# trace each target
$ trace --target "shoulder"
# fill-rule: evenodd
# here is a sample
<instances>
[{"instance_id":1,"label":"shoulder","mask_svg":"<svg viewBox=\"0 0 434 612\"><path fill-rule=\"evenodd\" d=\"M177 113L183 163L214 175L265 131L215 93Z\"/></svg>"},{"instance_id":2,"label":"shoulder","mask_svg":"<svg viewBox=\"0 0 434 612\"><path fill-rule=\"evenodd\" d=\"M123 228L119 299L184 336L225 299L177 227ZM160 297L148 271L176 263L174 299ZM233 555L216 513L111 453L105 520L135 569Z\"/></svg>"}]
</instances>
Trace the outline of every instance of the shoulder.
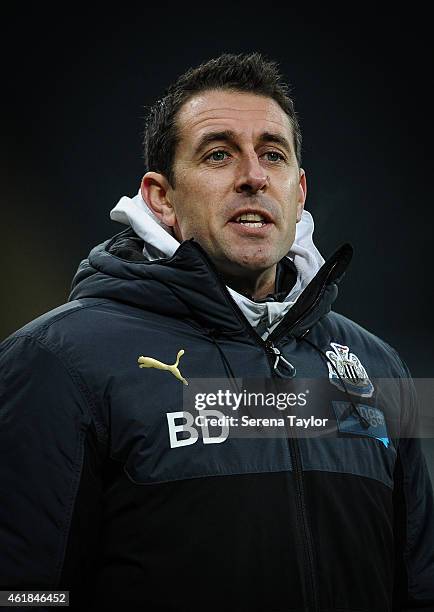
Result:
<instances>
[{"instance_id":1,"label":"shoulder","mask_svg":"<svg viewBox=\"0 0 434 612\"><path fill-rule=\"evenodd\" d=\"M74 414L78 410L94 421L100 440L105 441L105 428L101 408L101 395L99 385L104 382L104 368L106 364L100 364L98 357L103 351L101 339L108 334L108 330L112 327L114 302L107 300L87 298L66 303L38 317L13 333L0 343L0 395L5 394L6 399L11 406L24 402L36 402L40 414L46 414L54 399L62 408L62 414Z\"/></svg>"},{"instance_id":2,"label":"shoulder","mask_svg":"<svg viewBox=\"0 0 434 612\"><path fill-rule=\"evenodd\" d=\"M59 346L80 341L81 336L88 336L98 329L109 329L110 323L113 319L113 313L120 305L110 299L92 298L84 298L65 303L39 316L11 334L1 342L0 347L13 341L22 338L32 339L54 350ZM128 309L127 305L120 304L121 309Z\"/></svg>"},{"instance_id":3,"label":"shoulder","mask_svg":"<svg viewBox=\"0 0 434 612\"><path fill-rule=\"evenodd\" d=\"M20 328L9 336L6 340L12 337L16 337L24 335L33 335L37 336L43 333L47 329L62 320L73 317L80 317L83 311L90 309L107 300L86 298L65 303L37 317Z\"/></svg>"},{"instance_id":4,"label":"shoulder","mask_svg":"<svg viewBox=\"0 0 434 612\"><path fill-rule=\"evenodd\" d=\"M88 362L94 354L98 352L100 343L98 338L105 337L113 327L113 309L117 306L113 301L104 299L86 298L66 303L39 316L11 334L0 343L0 358L4 364L8 363L12 371L17 371L26 363L28 368L45 364L44 368L46 373L53 369L53 363L57 363L70 373L82 371L86 372L88 368Z\"/></svg>"}]
</instances>

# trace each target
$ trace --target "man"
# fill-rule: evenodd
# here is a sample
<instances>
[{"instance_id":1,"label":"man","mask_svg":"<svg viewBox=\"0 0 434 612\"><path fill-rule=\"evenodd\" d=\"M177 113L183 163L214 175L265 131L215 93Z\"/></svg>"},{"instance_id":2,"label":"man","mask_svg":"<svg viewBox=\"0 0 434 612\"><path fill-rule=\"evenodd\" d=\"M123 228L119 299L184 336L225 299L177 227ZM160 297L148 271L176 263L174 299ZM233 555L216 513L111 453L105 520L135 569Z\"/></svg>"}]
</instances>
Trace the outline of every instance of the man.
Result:
<instances>
[{"instance_id":1,"label":"man","mask_svg":"<svg viewBox=\"0 0 434 612\"><path fill-rule=\"evenodd\" d=\"M331 309L339 282L351 258L351 247L345 244L325 263L312 241L313 220L304 208L307 178L301 166L301 134L294 108L275 64L255 55L223 55L183 74L150 111L144 137L146 171L136 198L122 198L110 215L129 227L94 249L78 268L69 302L33 321L3 342L0 360L3 377L1 419L1 580L3 589L69 589L71 605L122 609L275 611L292 610L432 610L434 605L434 530L432 489L418 439L407 436L418 425L414 391L402 392L408 371L392 347ZM183 391L197 379L238 380L252 378L277 381L312 379L322 383L317 409L336 422L335 436L212 436L209 430L196 424L183 403ZM380 394L375 380L392 380L392 396ZM392 436L393 415L402 429Z\"/></svg>"}]
</instances>

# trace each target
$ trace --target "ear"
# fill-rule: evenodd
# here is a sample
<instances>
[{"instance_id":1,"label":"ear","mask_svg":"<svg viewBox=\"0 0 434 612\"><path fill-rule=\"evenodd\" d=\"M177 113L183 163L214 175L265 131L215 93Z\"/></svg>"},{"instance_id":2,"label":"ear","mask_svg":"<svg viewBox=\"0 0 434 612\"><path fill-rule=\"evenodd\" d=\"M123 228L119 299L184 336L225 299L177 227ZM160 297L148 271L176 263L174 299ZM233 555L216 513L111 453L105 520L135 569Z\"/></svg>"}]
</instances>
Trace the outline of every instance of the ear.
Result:
<instances>
[{"instance_id":1,"label":"ear","mask_svg":"<svg viewBox=\"0 0 434 612\"><path fill-rule=\"evenodd\" d=\"M299 189L297 205L296 222L300 222L301 218L307 193L307 188L306 175L304 170L300 167Z\"/></svg>"},{"instance_id":2,"label":"ear","mask_svg":"<svg viewBox=\"0 0 434 612\"><path fill-rule=\"evenodd\" d=\"M170 192L171 188L169 183L164 175L154 172L147 172L143 177L141 183L141 194L143 199L159 220L169 227L175 226L176 222L176 217L174 209L170 201Z\"/></svg>"}]
</instances>

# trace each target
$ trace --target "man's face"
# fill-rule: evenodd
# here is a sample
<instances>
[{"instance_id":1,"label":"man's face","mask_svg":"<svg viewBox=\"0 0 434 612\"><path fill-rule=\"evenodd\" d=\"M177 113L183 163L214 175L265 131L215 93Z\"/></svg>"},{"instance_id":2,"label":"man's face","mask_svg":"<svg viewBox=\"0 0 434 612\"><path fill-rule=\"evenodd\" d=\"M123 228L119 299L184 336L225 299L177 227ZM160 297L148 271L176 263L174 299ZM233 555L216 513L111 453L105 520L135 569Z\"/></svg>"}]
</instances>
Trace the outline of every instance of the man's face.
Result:
<instances>
[{"instance_id":1,"label":"man's face","mask_svg":"<svg viewBox=\"0 0 434 612\"><path fill-rule=\"evenodd\" d=\"M175 187L168 186L166 197L173 210L165 209L163 221L174 228L175 234L180 241L193 238L200 243L220 270L230 274L239 274L248 271L264 271L274 266L288 251L294 241L296 221L300 220L305 197L306 187L304 172L299 169L294 151L292 129L287 115L273 99L253 94L235 91L211 90L194 96L181 107L177 117L179 140L175 154L174 165Z\"/></svg>"}]
</instances>

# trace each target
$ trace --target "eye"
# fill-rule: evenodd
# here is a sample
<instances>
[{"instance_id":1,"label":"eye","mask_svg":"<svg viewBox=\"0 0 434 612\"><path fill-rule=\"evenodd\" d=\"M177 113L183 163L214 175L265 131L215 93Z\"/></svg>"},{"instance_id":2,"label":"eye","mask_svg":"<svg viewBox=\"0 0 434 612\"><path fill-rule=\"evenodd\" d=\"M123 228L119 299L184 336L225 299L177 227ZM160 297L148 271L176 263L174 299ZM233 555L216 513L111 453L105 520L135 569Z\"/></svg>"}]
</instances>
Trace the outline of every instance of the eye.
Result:
<instances>
[{"instance_id":1,"label":"eye","mask_svg":"<svg viewBox=\"0 0 434 612\"><path fill-rule=\"evenodd\" d=\"M285 159L283 155L276 151L268 151L263 155L267 156L268 160L268 161L273 162L284 161Z\"/></svg>"},{"instance_id":2,"label":"eye","mask_svg":"<svg viewBox=\"0 0 434 612\"><path fill-rule=\"evenodd\" d=\"M208 160L217 162L224 161L229 154L226 151L222 150L216 150L206 157L207 161Z\"/></svg>"}]
</instances>

